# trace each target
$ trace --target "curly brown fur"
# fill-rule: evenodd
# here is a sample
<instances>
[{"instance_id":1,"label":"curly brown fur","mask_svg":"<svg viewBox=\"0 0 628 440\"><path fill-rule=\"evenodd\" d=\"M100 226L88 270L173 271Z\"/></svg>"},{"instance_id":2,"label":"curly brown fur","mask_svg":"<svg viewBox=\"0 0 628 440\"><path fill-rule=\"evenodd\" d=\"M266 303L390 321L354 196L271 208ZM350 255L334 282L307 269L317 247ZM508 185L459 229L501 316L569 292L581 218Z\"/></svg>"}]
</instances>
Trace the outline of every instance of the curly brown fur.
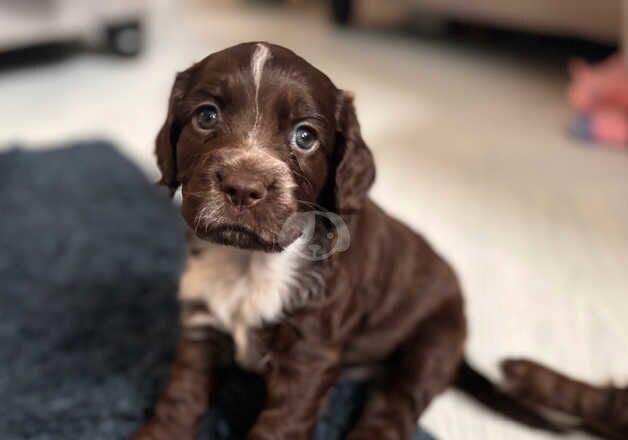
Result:
<instances>
[{"instance_id":1,"label":"curly brown fur","mask_svg":"<svg viewBox=\"0 0 628 440\"><path fill-rule=\"evenodd\" d=\"M236 363L262 375L266 383L266 404L248 435L249 440L309 439L330 387L343 374L368 379L371 396L349 439L409 440L421 414L435 397L455 381L463 358L466 329L461 291L455 273L421 236L383 211L367 196L376 174L372 155L363 139L351 94L338 89L324 74L288 49L265 43L245 43L211 55L178 75L170 98L168 116L158 136L156 150L163 183L173 191L182 186L182 213L190 228L190 253L179 287L184 335L171 380L149 424L134 439L193 439L211 390L213 358L230 352L226 363ZM305 224L284 228L296 214L323 214L307 237ZM229 335L231 347L220 355L211 334L217 330ZM339 237L339 218L349 237ZM328 258L314 258L321 250L329 253Z\"/></svg>"}]
</instances>

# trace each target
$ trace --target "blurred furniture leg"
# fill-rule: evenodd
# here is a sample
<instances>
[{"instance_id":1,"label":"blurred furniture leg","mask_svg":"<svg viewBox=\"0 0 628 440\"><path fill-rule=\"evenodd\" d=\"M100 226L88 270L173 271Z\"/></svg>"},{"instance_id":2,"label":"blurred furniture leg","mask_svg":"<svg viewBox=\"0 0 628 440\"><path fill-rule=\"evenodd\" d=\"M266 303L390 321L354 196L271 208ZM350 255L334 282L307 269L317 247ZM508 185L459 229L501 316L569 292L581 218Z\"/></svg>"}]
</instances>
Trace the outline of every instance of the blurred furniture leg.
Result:
<instances>
[{"instance_id":1,"label":"blurred furniture leg","mask_svg":"<svg viewBox=\"0 0 628 440\"><path fill-rule=\"evenodd\" d=\"M147 10L147 0L109 0L105 2L94 0L0 0L0 51L17 49L44 44L74 42L80 42L88 46L123 56L135 56L141 52L143 40L141 22Z\"/></svg>"},{"instance_id":2,"label":"blurred furniture leg","mask_svg":"<svg viewBox=\"0 0 628 440\"><path fill-rule=\"evenodd\" d=\"M139 19L107 26L106 31L106 49L111 53L125 57L134 57L141 53L143 46L143 31L141 21Z\"/></svg>"},{"instance_id":3,"label":"blurred furniture leg","mask_svg":"<svg viewBox=\"0 0 628 440\"><path fill-rule=\"evenodd\" d=\"M622 5L622 39L621 50L625 65L628 67L628 0L623 0Z\"/></svg>"},{"instance_id":4,"label":"blurred furniture leg","mask_svg":"<svg viewBox=\"0 0 628 440\"><path fill-rule=\"evenodd\" d=\"M351 0L332 0L332 8L333 18L336 24L344 26L349 24L351 20L353 1Z\"/></svg>"}]
</instances>

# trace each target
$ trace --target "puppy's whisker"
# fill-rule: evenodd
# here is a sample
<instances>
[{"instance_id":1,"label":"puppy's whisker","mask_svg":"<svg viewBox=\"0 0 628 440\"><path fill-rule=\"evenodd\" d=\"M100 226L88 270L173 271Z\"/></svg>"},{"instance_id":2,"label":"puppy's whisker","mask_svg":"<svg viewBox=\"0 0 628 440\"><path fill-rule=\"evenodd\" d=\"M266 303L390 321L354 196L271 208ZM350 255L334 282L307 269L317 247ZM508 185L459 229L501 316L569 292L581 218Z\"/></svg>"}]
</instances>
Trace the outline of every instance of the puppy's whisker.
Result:
<instances>
[{"instance_id":1,"label":"puppy's whisker","mask_svg":"<svg viewBox=\"0 0 628 440\"><path fill-rule=\"evenodd\" d=\"M208 197L209 195L208 193L198 192L187 192L183 195L185 196L189 196L195 198L199 198L203 199Z\"/></svg>"},{"instance_id":2,"label":"puppy's whisker","mask_svg":"<svg viewBox=\"0 0 628 440\"><path fill-rule=\"evenodd\" d=\"M195 217L193 228L194 230L198 230L199 225L202 220L202 211L200 211Z\"/></svg>"},{"instance_id":3,"label":"puppy's whisker","mask_svg":"<svg viewBox=\"0 0 628 440\"><path fill-rule=\"evenodd\" d=\"M301 172L294 170L293 173L304 180L304 183L308 185L311 192L312 189L313 191L313 185L306 175L304 173L297 159L297 164L299 167L299 169Z\"/></svg>"},{"instance_id":4,"label":"puppy's whisker","mask_svg":"<svg viewBox=\"0 0 628 440\"><path fill-rule=\"evenodd\" d=\"M295 163L299 171L293 171L293 173L299 176L304 179L307 183L311 185L311 183L305 174L298 157L292 150L289 154L290 159Z\"/></svg>"},{"instance_id":5,"label":"puppy's whisker","mask_svg":"<svg viewBox=\"0 0 628 440\"><path fill-rule=\"evenodd\" d=\"M295 199L296 202L301 203L309 207L317 209L321 211L326 211L328 210L321 205L313 202L309 202L304 200L299 199Z\"/></svg>"}]
</instances>

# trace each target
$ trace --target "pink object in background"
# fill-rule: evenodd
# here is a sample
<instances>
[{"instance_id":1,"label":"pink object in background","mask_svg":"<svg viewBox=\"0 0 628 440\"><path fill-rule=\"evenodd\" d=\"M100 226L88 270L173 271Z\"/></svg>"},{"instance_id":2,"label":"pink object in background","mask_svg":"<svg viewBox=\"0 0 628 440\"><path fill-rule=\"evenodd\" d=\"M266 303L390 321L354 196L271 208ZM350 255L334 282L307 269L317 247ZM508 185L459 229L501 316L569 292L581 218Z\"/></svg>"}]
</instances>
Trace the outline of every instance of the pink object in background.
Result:
<instances>
[{"instance_id":1,"label":"pink object in background","mask_svg":"<svg viewBox=\"0 0 628 440\"><path fill-rule=\"evenodd\" d=\"M602 142L611 144L615 146L625 147L628 146L628 119L626 110L622 111L609 109L604 109L593 113L591 119L591 123L593 138Z\"/></svg>"},{"instance_id":2,"label":"pink object in background","mask_svg":"<svg viewBox=\"0 0 628 440\"><path fill-rule=\"evenodd\" d=\"M621 147L628 147L628 67L620 56L616 55L596 66L591 66L582 61L575 61L570 65L571 81L568 92L569 102L579 116L579 126L576 132L580 136Z\"/></svg>"}]
</instances>

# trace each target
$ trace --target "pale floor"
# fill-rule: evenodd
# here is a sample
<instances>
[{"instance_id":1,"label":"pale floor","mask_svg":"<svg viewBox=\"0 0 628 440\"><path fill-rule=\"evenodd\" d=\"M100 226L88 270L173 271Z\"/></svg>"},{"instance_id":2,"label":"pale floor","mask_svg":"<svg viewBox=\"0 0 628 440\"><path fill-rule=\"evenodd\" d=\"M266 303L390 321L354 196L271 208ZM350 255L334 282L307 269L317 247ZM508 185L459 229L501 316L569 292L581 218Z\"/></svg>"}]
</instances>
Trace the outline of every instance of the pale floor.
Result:
<instances>
[{"instance_id":1,"label":"pale floor","mask_svg":"<svg viewBox=\"0 0 628 440\"><path fill-rule=\"evenodd\" d=\"M174 73L211 52L245 40L266 40L289 46L329 74L339 86L355 92L365 138L375 152L379 174L373 194L380 203L426 235L457 269L466 293L470 333L468 352L473 362L496 378L498 361L507 356L528 355L586 379L599 381L611 378L624 383L628 372L628 156L623 153L577 145L564 134L569 115L565 106L564 79L560 73L511 56L449 44L354 32L339 32L316 14L248 10L238 12L209 2L156 2L151 15L148 55L136 61L122 61L86 54L63 63L0 74L0 141L27 143L38 148L65 140L99 136L117 141L121 149L155 178L151 143L165 114L166 100ZM422 423L446 440L489 440L550 438L497 418L450 391L430 407Z\"/></svg>"}]
</instances>

